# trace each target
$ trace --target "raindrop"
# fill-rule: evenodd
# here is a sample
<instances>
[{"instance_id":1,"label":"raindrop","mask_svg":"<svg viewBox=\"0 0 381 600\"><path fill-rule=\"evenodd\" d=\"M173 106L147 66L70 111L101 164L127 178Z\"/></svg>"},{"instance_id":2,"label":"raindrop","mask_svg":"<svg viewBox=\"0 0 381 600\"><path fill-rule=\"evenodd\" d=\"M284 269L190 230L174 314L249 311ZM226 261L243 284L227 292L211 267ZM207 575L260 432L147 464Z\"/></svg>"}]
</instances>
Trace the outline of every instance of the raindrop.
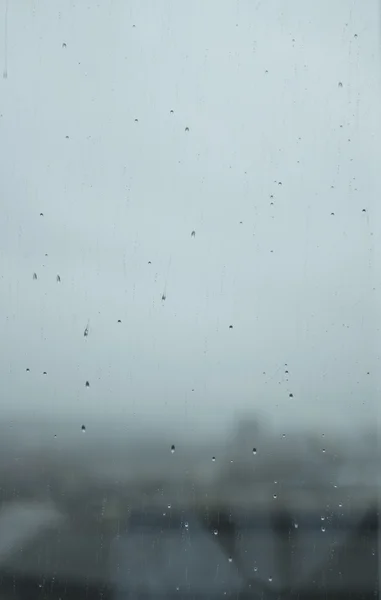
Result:
<instances>
[{"instance_id":1,"label":"raindrop","mask_svg":"<svg viewBox=\"0 0 381 600\"><path fill-rule=\"evenodd\" d=\"M174 114L174 110L172 108L170 111L170 114Z\"/></svg>"},{"instance_id":2,"label":"raindrop","mask_svg":"<svg viewBox=\"0 0 381 600\"><path fill-rule=\"evenodd\" d=\"M230 555L228 559L229 563L232 563L233 560L231 556Z\"/></svg>"},{"instance_id":3,"label":"raindrop","mask_svg":"<svg viewBox=\"0 0 381 600\"><path fill-rule=\"evenodd\" d=\"M323 525L321 528L322 533L323 532L327 531L326 530L326 529Z\"/></svg>"},{"instance_id":4,"label":"raindrop","mask_svg":"<svg viewBox=\"0 0 381 600\"><path fill-rule=\"evenodd\" d=\"M268 578L269 583L270 582L271 583L273 579L271 576Z\"/></svg>"},{"instance_id":5,"label":"raindrop","mask_svg":"<svg viewBox=\"0 0 381 600\"><path fill-rule=\"evenodd\" d=\"M326 451L325 447L324 449L323 447L322 452L325 453Z\"/></svg>"},{"instance_id":6,"label":"raindrop","mask_svg":"<svg viewBox=\"0 0 381 600\"><path fill-rule=\"evenodd\" d=\"M86 381L85 386L86 387L90 387L90 385L89 381Z\"/></svg>"},{"instance_id":7,"label":"raindrop","mask_svg":"<svg viewBox=\"0 0 381 600\"><path fill-rule=\"evenodd\" d=\"M151 261L148 261L148 264L152 264Z\"/></svg>"},{"instance_id":8,"label":"raindrop","mask_svg":"<svg viewBox=\"0 0 381 600\"><path fill-rule=\"evenodd\" d=\"M279 180L278 185L282 185L282 182L280 181Z\"/></svg>"},{"instance_id":9,"label":"raindrop","mask_svg":"<svg viewBox=\"0 0 381 600\"><path fill-rule=\"evenodd\" d=\"M33 280L37 280L37 274L35 273L33 273Z\"/></svg>"},{"instance_id":10,"label":"raindrop","mask_svg":"<svg viewBox=\"0 0 381 600\"><path fill-rule=\"evenodd\" d=\"M287 370L285 370L285 374L288 374L290 372Z\"/></svg>"},{"instance_id":11,"label":"raindrop","mask_svg":"<svg viewBox=\"0 0 381 600\"><path fill-rule=\"evenodd\" d=\"M282 435L282 438L285 438L286 436L286 435L284 432Z\"/></svg>"},{"instance_id":12,"label":"raindrop","mask_svg":"<svg viewBox=\"0 0 381 600\"><path fill-rule=\"evenodd\" d=\"M138 122L138 119L136 117L134 121L137 122Z\"/></svg>"},{"instance_id":13,"label":"raindrop","mask_svg":"<svg viewBox=\"0 0 381 600\"><path fill-rule=\"evenodd\" d=\"M366 209L364 208L363 207L362 212L366 212Z\"/></svg>"},{"instance_id":14,"label":"raindrop","mask_svg":"<svg viewBox=\"0 0 381 600\"><path fill-rule=\"evenodd\" d=\"M171 453L173 454L175 451L175 445L172 445L171 448Z\"/></svg>"},{"instance_id":15,"label":"raindrop","mask_svg":"<svg viewBox=\"0 0 381 600\"><path fill-rule=\"evenodd\" d=\"M324 521L325 520L325 516L321 516L321 521Z\"/></svg>"},{"instance_id":16,"label":"raindrop","mask_svg":"<svg viewBox=\"0 0 381 600\"><path fill-rule=\"evenodd\" d=\"M195 237L195 233L196 233L194 229L191 233L191 237Z\"/></svg>"},{"instance_id":17,"label":"raindrop","mask_svg":"<svg viewBox=\"0 0 381 600\"><path fill-rule=\"evenodd\" d=\"M333 212L331 212L331 216L334 216L336 214Z\"/></svg>"},{"instance_id":18,"label":"raindrop","mask_svg":"<svg viewBox=\"0 0 381 600\"><path fill-rule=\"evenodd\" d=\"M256 565L254 568L254 572L257 572L258 571L258 567Z\"/></svg>"},{"instance_id":19,"label":"raindrop","mask_svg":"<svg viewBox=\"0 0 381 600\"><path fill-rule=\"evenodd\" d=\"M189 527L189 523L187 522L185 522L184 525L187 530Z\"/></svg>"},{"instance_id":20,"label":"raindrop","mask_svg":"<svg viewBox=\"0 0 381 600\"><path fill-rule=\"evenodd\" d=\"M255 455L257 454L257 449L254 447L252 451L254 456Z\"/></svg>"},{"instance_id":21,"label":"raindrop","mask_svg":"<svg viewBox=\"0 0 381 600\"><path fill-rule=\"evenodd\" d=\"M117 322L120 323L122 322L119 318Z\"/></svg>"},{"instance_id":22,"label":"raindrop","mask_svg":"<svg viewBox=\"0 0 381 600\"><path fill-rule=\"evenodd\" d=\"M82 425L81 430L82 432L86 432L86 428L85 425Z\"/></svg>"},{"instance_id":23,"label":"raindrop","mask_svg":"<svg viewBox=\"0 0 381 600\"><path fill-rule=\"evenodd\" d=\"M216 460L215 456L213 456L212 459L213 462L217 461Z\"/></svg>"},{"instance_id":24,"label":"raindrop","mask_svg":"<svg viewBox=\"0 0 381 600\"><path fill-rule=\"evenodd\" d=\"M62 48L66 48L67 46L67 45L64 41L62 44Z\"/></svg>"},{"instance_id":25,"label":"raindrop","mask_svg":"<svg viewBox=\"0 0 381 600\"><path fill-rule=\"evenodd\" d=\"M164 292L162 295L162 300L165 301L166 299L166 295Z\"/></svg>"},{"instance_id":26,"label":"raindrop","mask_svg":"<svg viewBox=\"0 0 381 600\"><path fill-rule=\"evenodd\" d=\"M213 532L216 537L218 534L218 530L216 529L214 529L214 532Z\"/></svg>"},{"instance_id":27,"label":"raindrop","mask_svg":"<svg viewBox=\"0 0 381 600\"><path fill-rule=\"evenodd\" d=\"M84 331L84 337L87 337L89 332L89 330L88 325L87 325Z\"/></svg>"},{"instance_id":28,"label":"raindrop","mask_svg":"<svg viewBox=\"0 0 381 600\"><path fill-rule=\"evenodd\" d=\"M233 325L229 325L229 329L233 329Z\"/></svg>"},{"instance_id":29,"label":"raindrop","mask_svg":"<svg viewBox=\"0 0 381 600\"><path fill-rule=\"evenodd\" d=\"M297 529L298 529L299 526L298 523L294 523L294 528Z\"/></svg>"},{"instance_id":30,"label":"raindrop","mask_svg":"<svg viewBox=\"0 0 381 600\"><path fill-rule=\"evenodd\" d=\"M30 372L30 369L28 368L26 368L26 372Z\"/></svg>"},{"instance_id":31,"label":"raindrop","mask_svg":"<svg viewBox=\"0 0 381 600\"><path fill-rule=\"evenodd\" d=\"M277 499L277 495L275 494L273 494L273 498L276 499Z\"/></svg>"},{"instance_id":32,"label":"raindrop","mask_svg":"<svg viewBox=\"0 0 381 600\"><path fill-rule=\"evenodd\" d=\"M168 504L168 509L171 509L171 504Z\"/></svg>"},{"instance_id":33,"label":"raindrop","mask_svg":"<svg viewBox=\"0 0 381 600\"><path fill-rule=\"evenodd\" d=\"M56 280L57 282L61 282L61 279L59 275L57 275Z\"/></svg>"},{"instance_id":34,"label":"raindrop","mask_svg":"<svg viewBox=\"0 0 381 600\"><path fill-rule=\"evenodd\" d=\"M45 215L41 212L40 211L40 216L44 216Z\"/></svg>"},{"instance_id":35,"label":"raindrop","mask_svg":"<svg viewBox=\"0 0 381 600\"><path fill-rule=\"evenodd\" d=\"M358 36L357 32L355 35L354 33L354 38L357 38Z\"/></svg>"},{"instance_id":36,"label":"raindrop","mask_svg":"<svg viewBox=\"0 0 381 600\"><path fill-rule=\"evenodd\" d=\"M292 398L293 397L293 393L289 393L289 397Z\"/></svg>"},{"instance_id":37,"label":"raindrop","mask_svg":"<svg viewBox=\"0 0 381 600\"><path fill-rule=\"evenodd\" d=\"M67 135L66 134L65 139L69 139L69 136Z\"/></svg>"},{"instance_id":38,"label":"raindrop","mask_svg":"<svg viewBox=\"0 0 381 600\"><path fill-rule=\"evenodd\" d=\"M189 127L185 127L185 132L189 132Z\"/></svg>"},{"instance_id":39,"label":"raindrop","mask_svg":"<svg viewBox=\"0 0 381 600\"><path fill-rule=\"evenodd\" d=\"M338 87L342 88L343 87L343 83L341 82L342 81L338 82Z\"/></svg>"},{"instance_id":40,"label":"raindrop","mask_svg":"<svg viewBox=\"0 0 381 600\"><path fill-rule=\"evenodd\" d=\"M47 375L47 372L45 371L44 370L43 375Z\"/></svg>"}]
</instances>

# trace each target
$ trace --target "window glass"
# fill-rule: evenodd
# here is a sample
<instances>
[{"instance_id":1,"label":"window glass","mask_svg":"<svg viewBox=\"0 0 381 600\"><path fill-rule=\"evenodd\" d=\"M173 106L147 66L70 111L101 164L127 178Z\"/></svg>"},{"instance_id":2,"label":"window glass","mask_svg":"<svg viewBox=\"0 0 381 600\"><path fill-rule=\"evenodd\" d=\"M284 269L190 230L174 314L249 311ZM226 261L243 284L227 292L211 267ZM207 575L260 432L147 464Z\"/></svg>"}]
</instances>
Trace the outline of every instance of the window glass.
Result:
<instances>
[{"instance_id":1,"label":"window glass","mask_svg":"<svg viewBox=\"0 0 381 600\"><path fill-rule=\"evenodd\" d=\"M62 2L1 0L0 9L0 384L0 598L224 598L373 598L378 594L379 384L379 279L376 250L380 237L379 212L379 7L377 1L235 0Z\"/></svg>"}]
</instances>

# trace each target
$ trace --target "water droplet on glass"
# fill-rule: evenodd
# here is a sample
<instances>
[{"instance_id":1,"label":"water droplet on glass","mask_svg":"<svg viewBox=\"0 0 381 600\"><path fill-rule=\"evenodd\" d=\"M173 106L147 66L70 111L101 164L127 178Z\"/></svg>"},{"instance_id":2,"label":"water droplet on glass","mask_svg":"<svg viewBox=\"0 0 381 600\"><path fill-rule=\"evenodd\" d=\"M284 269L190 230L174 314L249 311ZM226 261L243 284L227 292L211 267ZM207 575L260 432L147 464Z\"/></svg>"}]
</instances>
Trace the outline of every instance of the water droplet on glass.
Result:
<instances>
[{"instance_id":1,"label":"water droplet on glass","mask_svg":"<svg viewBox=\"0 0 381 600\"><path fill-rule=\"evenodd\" d=\"M189 127L185 127L185 132L189 132Z\"/></svg>"},{"instance_id":2,"label":"water droplet on glass","mask_svg":"<svg viewBox=\"0 0 381 600\"><path fill-rule=\"evenodd\" d=\"M173 454L175 451L175 445L172 445L171 448L171 453Z\"/></svg>"},{"instance_id":3,"label":"water droplet on glass","mask_svg":"<svg viewBox=\"0 0 381 600\"><path fill-rule=\"evenodd\" d=\"M37 274L35 273L33 273L33 280L37 280Z\"/></svg>"},{"instance_id":4,"label":"water droplet on glass","mask_svg":"<svg viewBox=\"0 0 381 600\"><path fill-rule=\"evenodd\" d=\"M90 387L90 385L89 381L86 381L85 386L86 387Z\"/></svg>"},{"instance_id":5,"label":"water droplet on glass","mask_svg":"<svg viewBox=\"0 0 381 600\"><path fill-rule=\"evenodd\" d=\"M363 207L362 212L364 212L365 214L366 210L365 207L364 209Z\"/></svg>"},{"instance_id":6,"label":"water droplet on glass","mask_svg":"<svg viewBox=\"0 0 381 600\"><path fill-rule=\"evenodd\" d=\"M269 583L270 582L271 583L273 579L271 576L268 578Z\"/></svg>"},{"instance_id":7,"label":"water droplet on glass","mask_svg":"<svg viewBox=\"0 0 381 600\"><path fill-rule=\"evenodd\" d=\"M87 431L86 430L86 429L85 425L82 425L81 430L83 432Z\"/></svg>"},{"instance_id":8,"label":"water droplet on glass","mask_svg":"<svg viewBox=\"0 0 381 600\"><path fill-rule=\"evenodd\" d=\"M122 322L121 319L117 319L119 320L116 322L121 323Z\"/></svg>"},{"instance_id":9,"label":"water droplet on glass","mask_svg":"<svg viewBox=\"0 0 381 600\"><path fill-rule=\"evenodd\" d=\"M59 282L61 282L61 279L59 275L56 276L56 281Z\"/></svg>"},{"instance_id":10,"label":"water droplet on glass","mask_svg":"<svg viewBox=\"0 0 381 600\"><path fill-rule=\"evenodd\" d=\"M174 110L172 108L170 111L170 114L174 114Z\"/></svg>"},{"instance_id":11,"label":"water droplet on glass","mask_svg":"<svg viewBox=\"0 0 381 600\"><path fill-rule=\"evenodd\" d=\"M289 397L292 398L293 397L293 393L289 393Z\"/></svg>"},{"instance_id":12,"label":"water droplet on glass","mask_svg":"<svg viewBox=\"0 0 381 600\"><path fill-rule=\"evenodd\" d=\"M343 83L341 81L339 82L338 83L338 87L342 87L341 88L343 87Z\"/></svg>"},{"instance_id":13,"label":"water droplet on glass","mask_svg":"<svg viewBox=\"0 0 381 600\"><path fill-rule=\"evenodd\" d=\"M294 523L294 528L297 529L298 529L299 526L298 523Z\"/></svg>"},{"instance_id":14,"label":"water droplet on glass","mask_svg":"<svg viewBox=\"0 0 381 600\"><path fill-rule=\"evenodd\" d=\"M254 447L252 451L254 456L255 455L257 454L257 449Z\"/></svg>"},{"instance_id":15,"label":"water droplet on glass","mask_svg":"<svg viewBox=\"0 0 381 600\"><path fill-rule=\"evenodd\" d=\"M194 229L191 233L191 237L195 237L195 233L196 233Z\"/></svg>"},{"instance_id":16,"label":"water droplet on glass","mask_svg":"<svg viewBox=\"0 0 381 600\"><path fill-rule=\"evenodd\" d=\"M216 537L218 534L218 530L216 529L214 529L214 532L213 532Z\"/></svg>"},{"instance_id":17,"label":"water droplet on glass","mask_svg":"<svg viewBox=\"0 0 381 600\"><path fill-rule=\"evenodd\" d=\"M168 504L167 508L170 509L171 509L171 504Z\"/></svg>"},{"instance_id":18,"label":"water droplet on glass","mask_svg":"<svg viewBox=\"0 0 381 600\"><path fill-rule=\"evenodd\" d=\"M325 520L325 516L321 516L321 521L324 521Z\"/></svg>"},{"instance_id":19,"label":"water droplet on glass","mask_svg":"<svg viewBox=\"0 0 381 600\"><path fill-rule=\"evenodd\" d=\"M133 120L136 122L138 122L138 119L136 118Z\"/></svg>"},{"instance_id":20,"label":"water droplet on glass","mask_svg":"<svg viewBox=\"0 0 381 600\"><path fill-rule=\"evenodd\" d=\"M284 432L282 435L282 438L285 438L286 436L286 435Z\"/></svg>"},{"instance_id":21,"label":"water droplet on glass","mask_svg":"<svg viewBox=\"0 0 381 600\"><path fill-rule=\"evenodd\" d=\"M276 499L277 497L277 495L275 494L273 494L273 498Z\"/></svg>"},{"instance_id":22,"label":"water droplet on glass","mask_svg":"<svg viewBox=\"0 0 381 600\"><path fill-rule=\"evenodd\" d=\"M229 329L233 329L233 325L229 325Z\"/></svg>"},{"instance_id":23,"label":"water droplet on glass","mask_svg":"<svg viewBox=\"0 0 381 600\"><path fill-rule=\"evenodd\" d=\"M322 532L325 532L326 530L324 526L322 526L321 529Z\"/></svg>"},{"instance_id":24,"label":"water droplet on glass","mask_svg":"<svg viewBox=\"0 0 381 600\"><path fill-rule=\"evenodd\" d=\"M44 370L43 375L47 375L47 372L45 371Z\"/></svg>"},{"instance_id":25,"label":"water droplet on glass","mask_svg":"<svg viewBox=\"0 0 381 600\"><path fill-rule=\"evenodd\" d=\"M64 41L62 44L62 48L66 48L67 46L67 45Z\"/></svg>"},{"instance_id":26,"label":"water droplet on glass","mask_svg":"<svg viewBox=\"0 0 381 600\"><path fill-rule=\"evenodd\" d=\"M84 331L84 337L87 337L89 332L88 326L87 325Z\"/></svg>"},{"instance_id":27,"label":"water droplet on glass","mask_svg":"<svg viewBox=\"0 0 381 600\"><path fill-rule=\"evenodd\" d=\"M189 523L187 522L185 522L184 525L187 530L189 527Z\"/></svg>"},{"instance_id":28,"label":"water droplet on glass","mask_svg":"<svg viewBox=\"0 0 381 600\"><path fill-rule=\"evenodd\" d=\"M228 559L229 563L232 563L232 559L233 560L231 556L229 556Z\"/></svg>"},{"instance_id":29,"label":"water droplet on glass","mask_svg":"<svg viewBox=\"0 0 381 600\"><path fill-rule=\"evenodd\" d=\"M325 448L323 448L322 451L324 454L326 452Z\"/></svg>"},{"instance_id":30,"label":"water droplet on glass","mask_svg":"<svg viewBox=\"0 0 381 600\"><path fill-rule=\"evenodd\" d=\"M45 215L41 212L40 211L40 216L44 216Z\"/></svg>"},{"instance_id":31,"label":"water droplet on glass","mask_svg":"<svg viewBox=\"0 0 381 600\"><path fill-rule=\"evenodd\" d=\"M26 368L26 372L30 372L30 369L28 368Z\"/></svg>"},{"instance_id":32,"label":"water droplet on glass","mask_svg":"<svg viewBox=\"0 0 381 600\"><path fill-rule=\"evenodd\" d=\"M164 292L162 295L162 300L165 301L166 299L166 295Z\"/></svg>"}]
</instances>

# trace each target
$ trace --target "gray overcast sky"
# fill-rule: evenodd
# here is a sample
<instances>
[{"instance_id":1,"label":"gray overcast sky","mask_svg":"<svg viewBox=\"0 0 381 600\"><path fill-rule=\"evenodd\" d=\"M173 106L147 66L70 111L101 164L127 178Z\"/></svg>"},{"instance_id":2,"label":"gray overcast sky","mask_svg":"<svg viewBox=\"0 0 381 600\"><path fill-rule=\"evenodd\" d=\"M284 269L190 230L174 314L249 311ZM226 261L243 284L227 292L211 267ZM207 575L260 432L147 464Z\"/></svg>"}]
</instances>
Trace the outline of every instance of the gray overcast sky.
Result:
<instances>
[{"instance_id":1,"label":"gray overcast sky","mask_svg":"<svg viewBox=\"0 0 381 600\"><path fill-rule=\"evenodd\" d=\"M375 204L380 195L379 164L379 18L377 0L224 1L218 0L68 2L2 0L0 58L5 76L0 81L0 369L2 414L30 411L55 417L68 413L81 421L110 417L130 425L145 420L148 426L198 430L224 428L240 411L256 411L276 428L314 423L321 429L339 426L351 430L361 422L374 424L377 414L376 373L379 368L379 277L374 266L374 250L381 231L376 225ZM82 335L89 322L89 336Z\"/></svg>"}]
</instances>

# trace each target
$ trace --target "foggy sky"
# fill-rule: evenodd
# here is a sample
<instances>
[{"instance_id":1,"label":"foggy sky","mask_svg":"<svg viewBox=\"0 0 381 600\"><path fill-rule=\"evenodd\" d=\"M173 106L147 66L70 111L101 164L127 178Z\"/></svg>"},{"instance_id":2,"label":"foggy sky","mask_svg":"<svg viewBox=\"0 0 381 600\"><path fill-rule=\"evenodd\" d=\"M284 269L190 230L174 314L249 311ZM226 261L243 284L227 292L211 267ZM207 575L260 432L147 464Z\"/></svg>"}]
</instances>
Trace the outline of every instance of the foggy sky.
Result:
<instances>
[{"instance_id":1,"label":"foggy sky","mask_svg":"<svg viewBox=\"0 0 381 600\"><path fill-rule=\"evenodd\" d=\"M314 426L318 431L339 427L350 432L363 424L375 426L377 415L377 371L379 367L379 276L375 268L375 246L380 234L375 212L381 189L378 174L380 121L376 107L380 98L378 2L279 1L184 1L32 2L9 2L6 27L1 27L0 61L8 76L0 80L0 370L2 415L41 414L57 420L65 414L81 422L110 418L132 430L138 423L154 430L212 431L227 427L238 414L254 411L274 428Z\"/></svg>"}]
</instances>

